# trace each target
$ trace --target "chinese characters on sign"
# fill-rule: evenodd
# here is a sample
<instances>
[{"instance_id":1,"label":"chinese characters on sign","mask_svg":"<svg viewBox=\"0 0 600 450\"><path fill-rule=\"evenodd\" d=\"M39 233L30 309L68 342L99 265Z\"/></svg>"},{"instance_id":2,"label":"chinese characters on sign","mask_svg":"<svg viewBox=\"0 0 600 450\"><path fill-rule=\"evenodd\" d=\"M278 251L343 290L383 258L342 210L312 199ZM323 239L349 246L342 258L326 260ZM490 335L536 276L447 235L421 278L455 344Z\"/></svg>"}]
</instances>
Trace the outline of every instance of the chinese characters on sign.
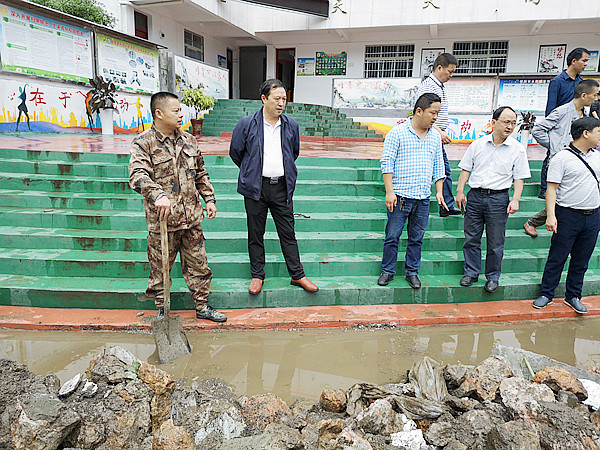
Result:
<instances>
[{"instance_id":1,"label":"chinese characters on sign","mask_svg":"<svg viewBox=\"0 0 600 450\"><path fill-rule=\"evenodd\" d=\"M537 71L541 73L561 73L564 64L566 49L566 44L561 45L540 45L539 52L538 69Z\"/></svg>"},{"instance_id":2,"label":"chinese characters on sign","mask_svg":"<svg viewBox=\"0 0 600 450\"><path fill-rule=\"evenodd\" d=\"M526 4L528 2L534 3L533 4L537 5L539 4L541 0L525 0Z\"/></svg>"},{"instance_id":3,"label":"chinese characters on sign","mask_svg":"<svg viewBox=\"0 0 600 450\"><path fill-rule=\"evenodd\" d=\"M343 52L339 54L320 52L316 52L316 64L315 75L346 75L347 57L347 53Z\"/></svg>"},{"instance_id":4,"label":"chinese characters on sign","mask_svg":"<svg viewBox=\"0 0 600 450\"><path fill-rule=\"evenodd\" d=\"M440 7L434 4L432 0L424 0L424 4L423 9L425 9L429 7L430 5L434 7L436 9L440 9Z\"/></svg>"},{"instance_id":5,"label":"chinese characters on sign","mask_svg":"<svg viewBox=\"0 0 600 450\"><path fill-rule=\"evenodd\" d=\"M347 12L342 9L342 0L336 0L334 5L333 7L332 14L337 12L339 11L343 13L344 15Z\"/></svg>"}]
</instances>

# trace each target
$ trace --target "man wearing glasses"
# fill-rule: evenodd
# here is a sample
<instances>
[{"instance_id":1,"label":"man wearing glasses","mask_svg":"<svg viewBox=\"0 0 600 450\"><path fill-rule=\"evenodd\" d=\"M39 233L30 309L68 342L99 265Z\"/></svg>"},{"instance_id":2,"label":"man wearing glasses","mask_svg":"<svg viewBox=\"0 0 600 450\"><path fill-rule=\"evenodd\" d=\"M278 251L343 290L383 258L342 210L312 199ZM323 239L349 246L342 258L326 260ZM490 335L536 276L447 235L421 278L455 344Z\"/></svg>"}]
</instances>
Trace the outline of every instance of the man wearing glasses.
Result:
<instances>
[{"instance_id":1,"label":"man wearing glasses","mask_svg":"<svg viewBox=\"0 0 600 450\"><path fill-rule=\"evenodd\" d=\"M531 177L525 149L518 141L510 136L516 127L517 116L514 110L506 105L494 111L491 122L493 129L491 134L475 140L468 148L459 164L462 170L458 182L456 201L461 210L466 210L464 225L465 242L463 247L464 259L464 275L460 281L460 286L470 286L477 281L481 270L481 242L484 226L486 230L487 250L485 268L486 283L484 289L491 293L498 289L505 239L505 233L508 215L517 212L525 178ZM514 197L510 201L508 192L514 180ZM470 190L465 198L464 189L468 179Z\"/></svg>"}]
</instances>

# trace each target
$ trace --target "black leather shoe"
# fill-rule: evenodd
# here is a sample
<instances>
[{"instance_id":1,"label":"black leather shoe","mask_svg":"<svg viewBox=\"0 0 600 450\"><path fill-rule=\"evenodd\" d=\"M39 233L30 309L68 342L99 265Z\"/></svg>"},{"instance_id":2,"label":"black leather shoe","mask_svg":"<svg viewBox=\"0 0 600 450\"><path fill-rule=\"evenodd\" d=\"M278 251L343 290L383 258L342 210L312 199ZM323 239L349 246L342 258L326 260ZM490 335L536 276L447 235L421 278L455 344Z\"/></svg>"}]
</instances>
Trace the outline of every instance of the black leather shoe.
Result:
<instances>
[{"instance_id":1,"label":"black leather shoe","mask_svg":"<svg viewBox=\"0 0 600 450\"><path fill-rule=\"evenodd\" d=\"M498 287L499 286L498 281L490 280L488 280L485 285L484 288L487 292L492 293L497 291Z\"/></svg>"},{"instance_id":2,"label":"black leather shoe","mask_svg":"<svg viewBox=\"0 0 600 450\"><path fill-rule=\"evenodd\" d=\"M462 214L461 210L456 208L453 208L449 210L441 209L439 214L441 218L442 217L447 217L451 215L460 215Z\"/></svg>"},{"instance_id":3,"label":"black leather shoe","mask_svg":"<svg viewBox=\"0 0 600 450\"><path fill-rule=\"evenodd\" d=\"M407 275L406 278L410 285L413 289L420 289L421 287L421 282L418 276L419 275Z\"/></svg>"},{"instance_id":4,"label":"black leather shoe","mask_svg":"<svg viewBox=\"0 0 600 450\"><path fill-rule=\"evenodd\" d=\"M538 198L543 199L547 198L546 197L546 193L544 191L542 194L541 192L538 196Z\"/></svg>"},{"instance_id":5,"label":"black leather shoe","mask_svg":"<svg viewBox=\"0 0 600 450\"><path fill-rule=\"evenodd\" d=\"M461 278L460 283L461 286L466 287L470 286L478 281L478 277L471 277L466 275Z\"/></svg>"},{"instance_id":6,"label":"black leather shoe","mask_svg":"<svg viewBox=\"0 0 600 450\"><path fill-rule=\"evenodd\" d=\"M196 309L196 317L199 319L203 319L210 320L216 322L224 322L228 319L225 315L217 311L209 305L206 305L206 308L200 311Z\"/></svg>"},{"instance_id":7,"label":"black leather shoe","mask_svg":"<svg viewBox=\"0 0 600 450\"><path fill-rule=\"evenodd\" d=\"M157 319L162 319L164 316L164 308L159 308L157 314Z\"/></svg>"},{"instance_id":8,"label":"black leather shoe","mask_svg":"<svg viewBox=\"0 0 600 450\"><path fill-rule=\"evenodd\" d=\"M393 280L394 276L388 273L384 272L382 272L377 282L379 286L385 286L389 284L389 282Z\"/></svg>"}]
</instances>

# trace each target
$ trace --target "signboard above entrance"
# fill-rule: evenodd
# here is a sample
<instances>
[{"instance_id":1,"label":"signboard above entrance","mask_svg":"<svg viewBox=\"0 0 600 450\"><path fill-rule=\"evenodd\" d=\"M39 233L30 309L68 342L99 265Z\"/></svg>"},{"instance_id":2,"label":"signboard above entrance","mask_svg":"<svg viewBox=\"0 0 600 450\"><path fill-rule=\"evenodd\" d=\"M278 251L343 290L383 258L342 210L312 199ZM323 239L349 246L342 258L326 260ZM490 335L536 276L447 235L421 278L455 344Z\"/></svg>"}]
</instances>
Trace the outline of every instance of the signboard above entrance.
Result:
<instances>
[{"instance_id":1,"label":"signboard above entrance","mask_svg":"<svg viewBox=\"0 0 600 450\"><path fill-rule=\"evenodd\" d=\"M241 0L247 2L254 3L266 6L270 6L289 10L312 14L324 17L328 17L329 4L329 0Z\"/></svg>"}]
</instances>

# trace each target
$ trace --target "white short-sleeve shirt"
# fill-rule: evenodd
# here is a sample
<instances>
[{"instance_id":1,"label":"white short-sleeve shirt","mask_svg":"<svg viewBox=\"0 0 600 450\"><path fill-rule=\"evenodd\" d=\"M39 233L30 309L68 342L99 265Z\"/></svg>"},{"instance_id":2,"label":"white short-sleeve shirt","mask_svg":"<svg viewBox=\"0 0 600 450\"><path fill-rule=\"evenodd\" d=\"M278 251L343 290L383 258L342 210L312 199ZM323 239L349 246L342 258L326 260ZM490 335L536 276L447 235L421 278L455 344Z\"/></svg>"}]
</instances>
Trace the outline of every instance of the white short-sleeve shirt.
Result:
<instances>
[{"instance_id":1,"label":"white short-sleeve shirt","mask_svg":"<svg viewBox=\"0 0 600 450\"><path fill-rule=\"evenodd\" d=\"M264 150L263 177L278 177L284 175L283 157L281 143L281 119L279 119L273 128L265 119L264 124Z\"/></svg>"}]
</instances>

